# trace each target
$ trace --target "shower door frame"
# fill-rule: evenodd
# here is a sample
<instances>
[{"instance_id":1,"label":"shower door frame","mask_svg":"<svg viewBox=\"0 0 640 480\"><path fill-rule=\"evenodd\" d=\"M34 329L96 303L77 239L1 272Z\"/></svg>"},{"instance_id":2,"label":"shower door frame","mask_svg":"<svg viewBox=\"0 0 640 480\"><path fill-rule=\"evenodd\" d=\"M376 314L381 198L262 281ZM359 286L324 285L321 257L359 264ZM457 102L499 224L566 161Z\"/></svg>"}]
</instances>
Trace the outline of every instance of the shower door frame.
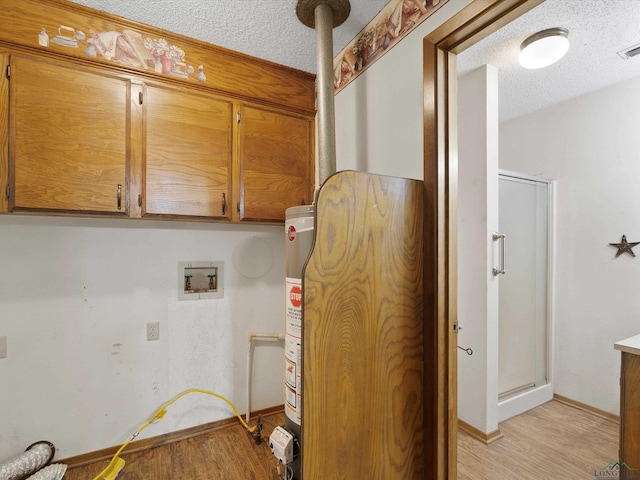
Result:
<instances>
[{"instance_id":1,"label":"shower door frame","mask_svg":"<svg viewBox=\"0 0 640 480\"><path fill-rule=\"evenodd\" d=\"M502 169L498 169L498 176L521 182L547 184L547 231L546 286L546 347L546 364L545 368L546 384L536 386L503 400L498 400L498 423L506 420L553 399L554 391L554 380L553 376L554 366L554 312L555 300L554 293L555 271L555 236L556 226L555 221L556 213L555 198L556 182L552 180L536 177L513 171Z\"/></svg>"}]
</instances>

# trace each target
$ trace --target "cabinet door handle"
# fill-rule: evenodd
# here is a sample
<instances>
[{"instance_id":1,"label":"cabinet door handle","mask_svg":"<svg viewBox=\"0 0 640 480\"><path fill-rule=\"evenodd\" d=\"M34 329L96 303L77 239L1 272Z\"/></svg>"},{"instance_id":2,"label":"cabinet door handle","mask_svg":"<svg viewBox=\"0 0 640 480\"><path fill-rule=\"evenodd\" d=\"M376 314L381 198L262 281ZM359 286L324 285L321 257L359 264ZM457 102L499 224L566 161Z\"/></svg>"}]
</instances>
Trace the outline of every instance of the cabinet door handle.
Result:
<instances>
[{"instance_id":1,"label":"cabinet door handle","mask_svg":"<svg viewBox=\"0 0 640 480\"><path fill-rule=\"evenodd\" d=\"M121 210L121 196L122 186L123 185L119 184L117 186L117 209L120 210Z\"/></svg>"},{"instance_id":2,"label":"cabinet door handle","mask_svg":"<svg viewBox=\"0 0 640 480\"><path fill-rule=\"evenodd\" d=\"M142 207L142 194L139 194L138 197L138 206L141 207Z\"/></svg>"},{"instance_id":3,"label":"cabinet door handle","mask_svg":"<svg viewBox=\"0 0 640 480\"><path fill-rule=\"evenodd\" d=\"M501 241L500 257L501 257L500 267L493 267L493 275L495 276L506 273L505 258L505 241L506 235L499 233L493 233L492 237L493 241Z\"/></svg>"},{"instance_id":4,"label":"cabinet door handle","mask_svg":"<svg viewBox=\"0 0 640 480\"><path fill-rule=\"evenodd\" d=\"M225 215L226 213L227 204L226 201L226 193L222 193L222 215Z\"/></svg>"},{"instance_id":5,"label":"cabinet door handle","mask_svg":"<svg viewBox=\"0 0 640 480\"><path fill-rule=\"evenodd\" d=\"M240 203L241 202L237 202L237 212L241 212Z\"/></svg>"}]
</instances>

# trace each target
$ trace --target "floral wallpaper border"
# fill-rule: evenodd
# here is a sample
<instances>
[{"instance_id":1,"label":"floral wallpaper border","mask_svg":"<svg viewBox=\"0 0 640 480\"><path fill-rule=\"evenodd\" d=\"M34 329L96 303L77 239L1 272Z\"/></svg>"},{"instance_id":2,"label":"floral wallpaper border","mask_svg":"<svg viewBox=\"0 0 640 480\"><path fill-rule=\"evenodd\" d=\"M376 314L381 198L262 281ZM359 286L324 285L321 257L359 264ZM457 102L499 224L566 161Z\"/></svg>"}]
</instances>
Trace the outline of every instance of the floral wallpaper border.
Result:
<instances>
[{"instance_id":1,"label":"floral wallpaper border","mask_svg":"<svg viewBox=\"0 0 640 480\"><path fill-rule=\"evenodd\" d=\"M334 60L334 93L338 92L356 78L410 32L449 0L391 0L369 24L362 31Z\"/></svg>"}]
</instances>

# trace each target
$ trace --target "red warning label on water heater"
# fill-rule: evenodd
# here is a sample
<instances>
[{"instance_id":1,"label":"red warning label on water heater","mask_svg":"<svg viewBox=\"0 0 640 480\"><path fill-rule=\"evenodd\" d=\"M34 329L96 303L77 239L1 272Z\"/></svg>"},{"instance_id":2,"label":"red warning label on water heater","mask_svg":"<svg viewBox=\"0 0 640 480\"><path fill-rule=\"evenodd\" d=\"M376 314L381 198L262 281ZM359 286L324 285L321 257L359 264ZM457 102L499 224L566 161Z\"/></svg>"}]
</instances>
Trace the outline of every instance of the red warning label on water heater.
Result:
<instances>
[{"instance_id":1,"label":"red warning label on water heater","mask_svg":"<svg viewBox=\"0 0 640 480\"><path fill-rule=\"evenodd\" d=\"M289 292L290 301L292 305L293 306L297 308L301 306L302 302L302 291L300 287L296 285L292 286Z\"/></svg>"},{"instance_id":2,"label":"red warning label on water heater","mask_svg":"<svg viewBox=\"0 0 640 480\"><path fill-rule=\"evenodd\" d=\"M291 241L295 240L296 236L296 230L294 226L292 225L290 225L287 232L288 240Z\"/></svg>"},{"instance_id":3,"label":"red warning label on water heater","mask_svg":"<svg viewBox=\"0 0 640 480\"><path fill-rule=\"evenodd\" d=\"M286 279L287 298L286 301L286 317L285 332L288 337L293 337L299 341L301 337L302 309L302 289L301 280L288 277Z\"/></svg>"},{"instance_id":4,"label":"red warning label on water heater","mask_svg":"<svg viewBox=\"0 0 640 480\"><path fill-rule=\"evenodd\" d=\"M301 360L302 290L301 279L286 277L286 290L287 294L286 305L285 346L285 381L286 395L285 412L288 418L300 426L301 420L301 372L299 367Z\"/></svg>"}]
</instances>

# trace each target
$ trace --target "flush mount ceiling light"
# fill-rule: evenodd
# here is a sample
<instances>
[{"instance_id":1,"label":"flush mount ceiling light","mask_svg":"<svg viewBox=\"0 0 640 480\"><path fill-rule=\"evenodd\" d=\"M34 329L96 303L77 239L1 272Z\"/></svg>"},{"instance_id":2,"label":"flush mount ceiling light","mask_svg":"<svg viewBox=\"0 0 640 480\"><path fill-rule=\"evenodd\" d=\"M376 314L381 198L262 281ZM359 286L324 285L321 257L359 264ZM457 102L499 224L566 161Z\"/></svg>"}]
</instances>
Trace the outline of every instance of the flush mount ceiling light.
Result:
<instances>
[{"instance_id":1,"label":"flush mount ceiling light","mask_svg":"<svg viewBox=\"0 0 640 480\"><path fill-rule=\"evenodd\" d=\"M559 60L565 55L569 48L568 29L558 27L541 31L527 38L521 45L521 51L519 57L519 62L522 67L530 69L536 69L548 66Z\"/></svg>"}]
</instances>

